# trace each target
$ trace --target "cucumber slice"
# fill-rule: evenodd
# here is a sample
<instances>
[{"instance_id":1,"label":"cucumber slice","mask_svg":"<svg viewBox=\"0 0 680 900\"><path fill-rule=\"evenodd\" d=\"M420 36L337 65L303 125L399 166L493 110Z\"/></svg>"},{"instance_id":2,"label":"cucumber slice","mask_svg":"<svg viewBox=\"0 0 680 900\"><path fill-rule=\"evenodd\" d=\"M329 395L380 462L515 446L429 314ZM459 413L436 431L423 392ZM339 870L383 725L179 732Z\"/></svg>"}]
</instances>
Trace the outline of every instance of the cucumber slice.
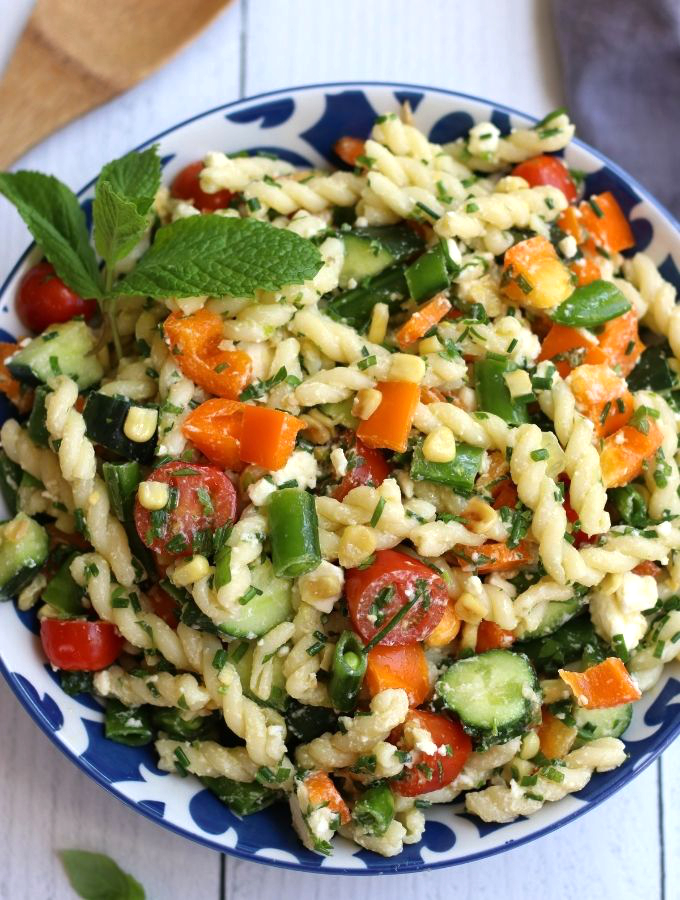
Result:
<instances>
[{"instance_id":1,"label":"cucumber slice","mask_svg":"<svg viewBox=\"0 0 680 900\"><path fill-rule=\"evenodd\" d=\"M127 459L149 464L153 460L157 439L157 430L149 441L139 442L130 440L124 433L125 421L131 408L141 405L121 396L110 396L98 392L94 392L89 395L83 411L88 437L94 442Z\"/></svg>"},{"instance_id":2,"label":"cucumber slice","mask_svg":"<svg viewBox=\"0 0 680 900\"><path fill-rule=\"evenodd\" d=\"M503 743L524 732L531 723L539 720L541 695L537 676L528 658L524 654L506 650L491 650L481 654L459 660L449 667L437 683L436 692L447 707L457 713L465 730L475 741L476 749L483 750L493 745Z\"/></svg>"},{"instance_id":3,"label":"cucumber slice","mask_svg":"<svg viewBox=\"0 0 680 900\"><path fill-rule=\"evenodd\" d=\"M575 747L581 746L589 741L605 737L620 737L628 727L632 719L633 709L633 704L629 703L614 707L590 710L578 707L574 709L573 715L578 732Z\"/></svg>"},{"instance_id":4,"label":"cucumber slice","mask_svg":"<svg viewBox=\"0 0 680 900\"><path fill-rule=\"evenodd\" d=\"M253 700L264 702L282 712L286 709L288 698L285 686L286 679L283 674L283 658L276 655L271 660L273 665L271 690L269 695L266 699L257 697L250 691L250 682L255 645L251 642L240 641L230 645L229 659L234 665L239 675L244 693Z\"/></svg>"},{"instance_id":5,"label":"cucumber slice","mask_svg":"<svg viewBox=\"0 0 680 900\"><path fill-rule=\"evenodd\" d=\"M94 336L84 321L75 319L65 323L52 325L40 335L32 340L9 360L7 364L10 371L16 379L26 384L33 385L44 383L59 374L69 375L82 390L100 381L103 374L103 368L94 353Z\"/></svg>"},{"instance_id":6,"label":"cucumber slice","mask_svg":"<svg viewBox=\"0 0 680 900\"><path fill-rule=\"evenodd\" d=\"M42 566L48 556L48 536L46 530L34 520L23 513L19 513L11 520L0 524L0 600L11 600L34 576L38 568Z\"/></svg>"},{"instance_id":7,"label":"cucumber slice","mask_svg":"<svg viewBox=\"0 0 680 900\"><path fill-rule=\"evenodd\" d=\"M22 473L20 466L9 459L5 452L0 450L0 495L5 503L10 514L14 515L17 511L17 495Z\"/></svg>"},{"instance_id":8,"label":"cucumber slice","mask_svg":"<svg viewBox=\"0 0 680 900\"><path fill-rule=\"evenodd\" d=\"M321 412L332 420L333 425L340 425L355 431L359 424L359 420L351 413L353 402L352 398L345 400L332 403L320 404L319 408Z\"/></svg>"},{"instance_id":9,"label":"cucumber slice","mask_svg":"<svg viewBox=\"0 0 680 900\"><path fill-rule=\"evenodd\" d=\"M521 627L516 630L516 636L518 640L529 640L546 636L552 634L577 614L583 608L583 600L579 597L573 597L565 601L550 601L547 605L546 610L538 626L530 631L522 631Z\"/></svg>"},{"instance_id":10,"label":"cucumber slice","mask_svg":"<svg viewBox=\"0 0 680 900\"><path fill-rule=\"evenodd\" d=\"M34 402L27 424L27 430L30 437L36 445L43 447L49 447L49 433L47 429L46 422L47 413L46 406L46 400L47 396L51 391L47 385L41 385L35 389Z\"/></svg>"},{"instance_id":11,"label":"cucumber slice","mask_svg":"<svg viewBox=\"0 0 680 900\"><path fill-rule=\"evenodd\" d=\"M252 585L261 592L244 604L239 606L237 611L227 615L218 627L220 631L229 635L250 640L261 636L280 623L291 619L293 612L291 600L291 584L290 580L275 577L271 562L267 561L254 567L251 574Z\"/></svg>"},{"instance_id":12,"label":"cucumber slice","mask_svg":"<svg viewBox=\"0 0 680 900\"><path fill-rule=\"evenodd\" d=\"M409 294L402 265L389 268L358 286L343 292L328 302L326 310L332 317L343 321L362 331L370 320L373 308L379 301L388 304L391 312L396 311Z\"/></svg>"},{"instance_id":13,"label":"cucumber slice","mask_svg":"<svg viewBox=\"0 0 680 900\"><path fill-rule=\"evenodd\" d=\"M339 282L340 288L345 288L351 280L358 282L364 279L378 274L394 263L406 260L422 249L424 245L422 239L411 229L405 226L392 226L359 228L340 234L344 244L345 256Z\"/></svg>"}]
</instances>

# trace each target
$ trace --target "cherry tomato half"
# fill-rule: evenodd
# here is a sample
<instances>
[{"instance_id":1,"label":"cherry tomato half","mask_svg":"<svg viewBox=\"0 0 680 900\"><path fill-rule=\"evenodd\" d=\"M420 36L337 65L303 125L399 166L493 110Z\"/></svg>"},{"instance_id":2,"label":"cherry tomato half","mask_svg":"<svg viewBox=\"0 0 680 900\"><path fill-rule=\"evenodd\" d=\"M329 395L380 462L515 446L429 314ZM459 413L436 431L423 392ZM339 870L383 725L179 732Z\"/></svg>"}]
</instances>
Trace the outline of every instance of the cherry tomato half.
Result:
<instances>
[{"instance_id":1,"label":"cherry tomato half","mask_svg":"<svg viewBox=\"0 0 680 900\"><path fill-rule=\"evenodd\" d=\"M167 508L152 514L136 498L134 514L137 531L143 543L167 562L174 558L192 555L194 542L198 534L206 529L212 532L235 518L237 497L235 489L228 477L216 468L173 460L162 465L150 473L147 480L167 484L170 489L170 500Z\"/></svg>"},{"instance_id":2,"label":"cherry tomato half","mask_svg":"<svg viewBox=\"0 0 680 900\"><path fill-rule=\"evenodd\" d=\"M559 188L564 194L569 203L575 202L578 198L578 192L566 166L558 157L547 155L541 155L518 164L512 171L512 175L524 178L530 186L549 185Z\"/></svg>"},{"instance_id":3,"label":"cherry tomato half","mask_svg":"<svg viewBox=\"0 0 680 900\"><path fill-rule=\"evenodd\" d=\"M42 619L40 630L41 643L49 662L55 667L70 671L96 671L106 668L114 662L122 651L123 640L114 625L108 622L94 622L74 620Z\"/></svg>"},{"instance_id":4,"label":"cherry tomato half","mask_svg":"<svg viewBox=\"0 0 680 900\"><path fill-rule=\"evenodd\" d=\"M34 332L43 332L49 325L70 321L74 316L82 315L89 320L97 311L97 301L83 299L69 288L56 274L53 266L48 262L44 261L31 268L24 276L20 284L16 304L17 315L24 326Z\"/></svg>"},{"instance_id":5,"label":"cherry tomato half","mask_svg":"<svg viewBox=\"0 0 680 900\"><path fill-rule=\"evenodd\" d=\"M146 594L153 612L172 628L176 628L179 623L179 605L175 599L159 585L155 584L149 588Z\"/></svg>"},{"instance_id":6,"label":"cherry tomato half","mask_svg":"<svg viewBox=\"0 0 680 900\"><path fill-rule=\"evenodd\" d=\"M341 483L333 495L334 499L342 501L348 492L358 486L368 484L378 487L389 475L390 469L380 450L369 448L357 440L353 449L348 455L348 461L352 467L348 469Z\"/></svg>"},{"instance_id":7,"label":"cherry tomato half","mask_svg":"<svg viewBox=\"0 0 680 900\"><path fill-rule=\"evenodd\" d=\"M404 725L391 734L391 741L404 749L409 749L413 758L413 765L409 768L405 768L400 778L392 782L393 790L404 796L415 796L437 790L451 783L460 773L472 751L472 742L459 723L442 714L437 714L421 710L411 710L408 714L406 721L428 731L432 741L438 748L445 747L443 753L429 754L403 746Z\"/></svg>"},{"instance_id":8,"label":"cherry tomato half","mask_svg":"<svg viewBox=\"0 0 680 900\"><path fill-rule=\"evenodd\" d=\"M203 212L210 212L228 207L234 194L228 190L221 190L214 193L207 193L201 189L199 177L200 173L204 167L202 161L197 161L187 166L179 172L172 183L171 192L173 197L193 201L195 207Z\"/></svg>"},{"instance_id":9,"label":"cherry tomato half","mask_svg":"<svg viewBox=\"0 0 680 900\"><path fill-rule=\"evenodd\" d=\"M377 553L374 562L365 569L351 569L346 572L346 594L350 615L356 629L365 641L369 641L383 627L418 593L421 597L395 627L391 629L379 643L385 646L394 646L407 644L426 639L442 618L448 602L448 596L445 584L440 575L414 558L395 550L382 550Z\"/></svg>"}]
</instances>

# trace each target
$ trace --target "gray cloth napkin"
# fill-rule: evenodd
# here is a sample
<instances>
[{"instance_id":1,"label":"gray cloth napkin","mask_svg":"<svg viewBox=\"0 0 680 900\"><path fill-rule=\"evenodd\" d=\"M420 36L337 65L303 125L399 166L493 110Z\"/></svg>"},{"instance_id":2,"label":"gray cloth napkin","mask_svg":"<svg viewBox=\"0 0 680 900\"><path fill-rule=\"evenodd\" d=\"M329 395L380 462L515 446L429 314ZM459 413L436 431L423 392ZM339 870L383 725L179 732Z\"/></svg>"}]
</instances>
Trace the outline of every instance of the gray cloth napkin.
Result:
<instances>
[{"instance_id":1,"label":"gray cloth napkin","mask_svg":"<svg viewBox=\"0 0 680 900\"><path fill-rule=\"evenodd\" d=\"M680 0L552 0L555 35L560 51L568 108L577 129L577 135L604 153L634 176L676 216L680 219Z\"/></svg>"}]
</instances>

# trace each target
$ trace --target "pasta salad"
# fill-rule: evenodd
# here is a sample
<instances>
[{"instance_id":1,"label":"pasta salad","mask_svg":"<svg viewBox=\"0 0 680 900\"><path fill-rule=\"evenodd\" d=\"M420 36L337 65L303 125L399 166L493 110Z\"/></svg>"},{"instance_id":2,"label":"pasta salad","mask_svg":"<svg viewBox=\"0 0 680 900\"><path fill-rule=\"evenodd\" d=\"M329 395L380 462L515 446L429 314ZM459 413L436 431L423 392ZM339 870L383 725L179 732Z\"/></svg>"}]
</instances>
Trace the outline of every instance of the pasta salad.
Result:
<instances>
[{"instance_id":1,"label":"pasta salad","mask_svg":"<svg viewBox=\"0 0 680 900\"><path fill-rule=\"evenodd\" d=\"M368 140L345 136L336 143L337 171L302 170L267 154L209 152L162 187L158 148L128 154L101 170L92 207L93 239L75 195L56 179L34 172L0 173L0 190L21 212L44 257L24 275L15 301L19 319L34 336L1 345L0 389L16 407L1 429L0 486L12 518L0 524L0 597L37 610L43 651L69 694L91 693L103 703L105 736L124 745L154 745L161 770L196 777L239 817L287 801L293 826L308 849L330 855L335 834L390 857L423 835L426 806L463 799L466 810L487 822L509 822L583 788L594 774L622 765L633 705L680 652L680 513L677 415L680 410L680 317L673 288L635 244L632 229L613 192L585 196L583 174L567 168L560 155L575 131L564 109L504 136L488 121L447 146L434 145L415 125L407 105L377 118Z\"/></svg>"}]
</instances>

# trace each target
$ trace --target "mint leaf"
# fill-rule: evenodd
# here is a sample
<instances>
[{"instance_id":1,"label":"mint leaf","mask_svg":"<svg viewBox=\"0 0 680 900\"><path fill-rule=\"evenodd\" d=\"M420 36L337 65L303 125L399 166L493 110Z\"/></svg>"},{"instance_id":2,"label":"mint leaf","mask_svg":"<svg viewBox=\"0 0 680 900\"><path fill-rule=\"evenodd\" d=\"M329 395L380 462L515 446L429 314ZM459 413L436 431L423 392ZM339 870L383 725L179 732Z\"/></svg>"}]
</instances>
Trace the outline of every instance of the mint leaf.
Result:
<instances>
[{"instance_id":1,"label":"mint leaf","mask_svg":"<svg viewBox=\"0 0 680 900\"><path fill-rule=\"evenodd\" d=\"M97 182L93 212L95 245L98 252L109 267L124 257L136 246L146 229L148 222L146 215L141 215L135 202L124 198L115 191L109 182L100 180Z\"/></svg>"},{"instance_id":2,"label":"mint leaf","mask_svg":"<svg viewBox=\"0 0 680 900\"><path fill-rule=\"evenodd\" d=\"M133 201L140 215L146 215L149 211L159 187L161 178L161 166L157 151L158 147L155 145L142 152L133 151L118 159L111 162L104 166L99 176L98 183L108 182L115 193L125 199Z\"/></svg>"},{"instance_id":3,"label":"mint leaf","mask_svg":"<svg viewBox=\"0 0 680 900\"><path fill-rule=\"evenodd\" d=\"M81 850L66 850L58 852L72 888L84 900L145 900L146 895L143 888L133 877L126 873L108 856Z\"/></svg>"},{"instance_id":4,"label":"mint leaf","mask_svg":"<svg viewBox=\"0 0 680 900\"><path fill-rule=\"evenodd\" d=\"M257 220L205 215L180 220L160 229L152 246L141 258L133 271L115 286L116 293L127 295L141 295L155 298L229 295L243 297L252 296L256 290L275 291L286 285L300 283L313 277L322 265L318 249L310 242L293 233Z\"/></svg>"},{"instance_id":5,"label":"mint leaf","mask_svg":"<svg viewBox=\"0 0 680 900\"><path fill-rule=\"evenodd\" d=\"M15 173L0 173L0 191L17 209L38 244L54 267L59 277L72 289L84 298L101 298L99 273L94 252L90 244L85 216L74 193L58 179L38 172L20 171Z\"/></svg>"},{"instance_id":6,"label":"mint leaf","mask_svg":"<svg viewBox=\"0 0 680 900\"><path fill-rule=\"evenodd\" d=\"M161 168L156 146L140 153L134 151L104 166L97 181L93 209L95 247L109 269L114 263L123 258L134 248L148 227L148 215L160 183Z\"/></svg>"}]
</instances>

